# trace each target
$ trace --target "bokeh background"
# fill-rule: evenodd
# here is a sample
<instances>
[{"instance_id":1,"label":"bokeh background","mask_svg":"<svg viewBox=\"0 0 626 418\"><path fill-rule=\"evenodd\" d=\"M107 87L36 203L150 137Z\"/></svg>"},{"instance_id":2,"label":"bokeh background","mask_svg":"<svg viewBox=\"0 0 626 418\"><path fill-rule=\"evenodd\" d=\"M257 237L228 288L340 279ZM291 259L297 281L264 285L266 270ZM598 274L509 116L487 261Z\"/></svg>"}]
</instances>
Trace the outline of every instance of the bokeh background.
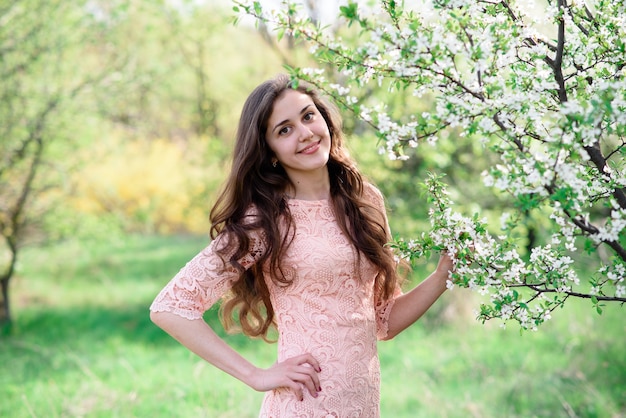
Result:
<instances>
[{"instance_id":1,"label":"bokeh background","mask_svg":"<svg viewBox=\"0 0 626 418\"><path fill-rule=\"evenodd\" d=\"M3 240L0 250L4 311L0 344L0 417L255 417L263 395L204 363L148 321L148 307L159 289L194 255L208 244L208 213L228 169L240 109L248 93L261 82L290 66L320 66L310 58L307 46L284 37L279 43L270 29L244 18L236 22L230 1L103 0L0 0L0 223ZM621 305L604 306L601 316L586 301L571 301L535 333L474 320L480 297L463 289L449 291L417 324L392 341L379 343L383 374L382 415L386 417L626 417L626 323ZM505 203L489 198L478 176L490 163L479 146L458 145L453 135L441 138L436 147L425 145L407 162L389 161L379 155L375 134L349 114L343 115L350 148L362 171L381 188L388 201L390 222L394 235L409 237L429 229L428 206L419 186L429 172L445 173L459 207L495 219ZM275 346L238 335L224 335L214 308L205 317L233 347L261 367L274 363ZM304 1L308 14L357 43L359 33L335 20L337 2ZM372 93L398 112L419 112L432 106L426 101L378 91ZM542 241L542 219L531 219L522 227L521 248ZM416 265L409 287L425 277L437 261L428 259Z\"/></svg>"}]
</instances>

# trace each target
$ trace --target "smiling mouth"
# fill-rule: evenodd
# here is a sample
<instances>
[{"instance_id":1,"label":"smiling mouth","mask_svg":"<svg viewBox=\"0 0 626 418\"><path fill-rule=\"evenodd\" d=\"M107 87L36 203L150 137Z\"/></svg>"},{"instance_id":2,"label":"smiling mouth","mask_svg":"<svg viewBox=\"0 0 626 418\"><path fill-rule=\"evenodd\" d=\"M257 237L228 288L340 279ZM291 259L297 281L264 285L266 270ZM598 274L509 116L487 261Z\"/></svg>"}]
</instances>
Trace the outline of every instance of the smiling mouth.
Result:
<instances>
[{"instance_id":1,"label":"smiling mouth","mask_svg":"<svg viewBox=\"0 0 626 418\"><path fill-rule=\"evenodd\" d=\"M321 140L320 140L311 144L298 152L299 153L303 153L305 154L309 152L319 146Z\"/></svg>"}]
</instances>

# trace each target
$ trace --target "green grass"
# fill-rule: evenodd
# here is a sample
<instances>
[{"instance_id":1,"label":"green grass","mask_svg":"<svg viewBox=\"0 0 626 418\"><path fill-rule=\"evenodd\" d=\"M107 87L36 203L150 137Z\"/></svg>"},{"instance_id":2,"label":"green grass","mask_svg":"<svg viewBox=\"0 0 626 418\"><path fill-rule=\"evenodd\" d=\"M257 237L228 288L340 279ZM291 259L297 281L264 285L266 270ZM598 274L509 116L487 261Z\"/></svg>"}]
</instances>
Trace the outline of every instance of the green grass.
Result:
<instances>
[{"instance_id":1,"label":"green grass","mask_svg":"<svg viewBox=\"0 0 626 418\"><path fill-rule=\"evenodd\" d=\"M25 249L12 284L14 332L0 341L1 385L0 417L256 417L263 396L195 357L148 321L148 306L160 288L207 242L203 237L129 237L124 240L99 243L63 243L53 247ZM574 301L555 313L552 320L535 332L520 332L512 323L505 331L496 324L481 325L472 319L474 294L458 289L446 294L421 321L392 341L379 343L382 371L382 417L405 417L626 417L626 326L624 307L609 305L599 317L587 301ZM241 354L262 367L274 362L275 346L238 335L225 337ZM205 318L220 331L215 310L209 311Z\"/></svg>"}]
</instances>

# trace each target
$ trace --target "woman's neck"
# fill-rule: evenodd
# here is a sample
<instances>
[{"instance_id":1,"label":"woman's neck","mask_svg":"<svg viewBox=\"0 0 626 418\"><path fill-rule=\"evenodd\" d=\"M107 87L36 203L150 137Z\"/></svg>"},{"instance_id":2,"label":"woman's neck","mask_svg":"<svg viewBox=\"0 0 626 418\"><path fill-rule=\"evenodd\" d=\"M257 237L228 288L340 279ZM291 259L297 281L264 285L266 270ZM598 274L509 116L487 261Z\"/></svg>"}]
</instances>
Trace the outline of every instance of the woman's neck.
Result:
<instances>
[{"instance_id":1,"label":"woman's neck","mask_svg":"<svg viewBox=\"0 0 626 418\"><path fill-rule=\"evenodd\" d=\"M309 176L302 178L298 178L292 179L292 185L286 190L286 194L289 198L303 200L324 200L330 198L330 183L328 173L327 171L321 175L313 177Z\"/></svg>"}]
</instances>

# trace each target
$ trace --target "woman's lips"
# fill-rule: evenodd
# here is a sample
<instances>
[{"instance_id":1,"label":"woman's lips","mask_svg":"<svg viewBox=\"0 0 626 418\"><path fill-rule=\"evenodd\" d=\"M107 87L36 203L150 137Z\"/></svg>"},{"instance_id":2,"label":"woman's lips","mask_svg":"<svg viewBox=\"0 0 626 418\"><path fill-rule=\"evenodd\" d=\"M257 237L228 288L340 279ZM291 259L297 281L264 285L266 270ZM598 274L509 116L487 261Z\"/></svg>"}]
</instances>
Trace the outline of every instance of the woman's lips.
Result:
<instances>
[{"instance_id":1,"label":"woman's lips","mask_svg":"<svg viewBox=\"0 0 626 418\"><path fill-rule=\"evenodd\" d=\"M298 153L307 154L311 154L315 152L319 148L321 140L316 142L306 147L298 152Z\"/></svg>"}]
</instances>

